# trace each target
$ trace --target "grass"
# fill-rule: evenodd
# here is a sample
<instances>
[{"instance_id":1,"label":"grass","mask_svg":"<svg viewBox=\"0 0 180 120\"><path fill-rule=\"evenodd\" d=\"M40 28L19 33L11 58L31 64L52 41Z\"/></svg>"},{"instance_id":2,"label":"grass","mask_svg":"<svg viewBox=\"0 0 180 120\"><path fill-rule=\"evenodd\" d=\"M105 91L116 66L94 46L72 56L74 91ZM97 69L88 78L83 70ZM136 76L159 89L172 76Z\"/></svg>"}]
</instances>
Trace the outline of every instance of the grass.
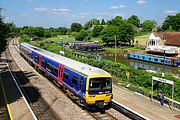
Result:
<instances>
[{"instance_id":1,"label":"grass","mask_svg":"<svg viewBox=\"0 0 180 120\"><path fill-rule=\"evenodd\" d=\"M47 38L43 41L49 41L60 42L64 41L62 42L74 42L75 40L76 39L72 36L66 35L63 35L55 37Z\"/></svg>"},{"instance_id":2,"label":"grass","mask_svg":"<svg viewBox=\"0 0 180 120\"><path fill-rule=\"evenodd\" d=\"M138 44L141 45L146 45L147 41L149 37L150 33L147 33L147 34L140 36L136 36L135 39L135 45L137 40L138 42Z\"/></svg>"},{"instance_id":3,"label":"grass","mask_svg":"<svg viewBox=\"0 0 180 120\"><path fill-rule=\"evenodd\" d=\"M76 42L75 37L68 35L58 35L60 36L49 38L47 38L43 41L49 41L60 42L64 41L62 42L75 42L75 40ZM102 43L102 39L98 37L96 38L92 37L89 41L90 42L98 41L98 43Z\"/></svg>"}]
</instances>

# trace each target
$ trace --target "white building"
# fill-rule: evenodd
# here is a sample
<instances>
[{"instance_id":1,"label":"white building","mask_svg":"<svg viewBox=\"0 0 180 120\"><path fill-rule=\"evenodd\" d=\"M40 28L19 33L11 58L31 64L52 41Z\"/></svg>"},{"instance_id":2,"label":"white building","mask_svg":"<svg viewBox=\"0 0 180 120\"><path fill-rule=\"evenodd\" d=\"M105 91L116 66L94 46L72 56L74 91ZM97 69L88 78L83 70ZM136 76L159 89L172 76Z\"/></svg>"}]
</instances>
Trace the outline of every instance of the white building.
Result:
<instances>
[{"instance_id":1,"label":"white building","mask_svg":"<svg viewBox=\"0 0 180 120\"><path fill-rule=\"evenodd\" d=\"M164 49L165 51L167 56L173 56L180 57L180 32L160 32L156 33L151 33L147 42L147 46L146 49L147 53L160 54L164 53Z\"/></svg>"}]
</instances>

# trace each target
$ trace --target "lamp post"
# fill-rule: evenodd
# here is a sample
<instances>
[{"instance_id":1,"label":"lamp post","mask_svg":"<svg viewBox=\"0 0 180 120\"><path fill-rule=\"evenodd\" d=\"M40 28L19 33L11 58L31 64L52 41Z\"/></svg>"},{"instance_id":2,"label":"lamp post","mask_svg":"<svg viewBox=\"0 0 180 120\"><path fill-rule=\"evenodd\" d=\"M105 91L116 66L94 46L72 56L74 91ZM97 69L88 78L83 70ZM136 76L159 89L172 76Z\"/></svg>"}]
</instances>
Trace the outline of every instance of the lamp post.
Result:
<instances>
[{"instance_id":1,"label":"lamp post","mask_svg":"<svg viewBox=\"0 0 180 120\"><path fill-rule=\"evenodd\" d=\"M162 99L161 104L163 107L164 103L164 83L163 81L162 88ZM166 63L165 56L166 58L165 54L166 50L162 50L164 51L164 64L162 76L164 80L165 68L165 61Z\"/></svg>"}]
</instances>

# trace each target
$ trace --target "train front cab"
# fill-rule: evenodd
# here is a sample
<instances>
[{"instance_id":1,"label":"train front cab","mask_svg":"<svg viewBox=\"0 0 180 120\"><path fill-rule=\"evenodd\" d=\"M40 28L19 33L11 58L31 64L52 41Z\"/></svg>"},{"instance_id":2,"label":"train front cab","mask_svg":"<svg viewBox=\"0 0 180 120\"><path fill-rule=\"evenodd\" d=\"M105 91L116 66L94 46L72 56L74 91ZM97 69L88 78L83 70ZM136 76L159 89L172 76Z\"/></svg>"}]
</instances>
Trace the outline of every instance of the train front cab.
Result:
<instances>
[{"instance_id":1,"label":"train front cab","mask_svg":"<svg viewBox=\"0 0 180 120\"><path fill-rule=\"evenodd\" d=\"M110 75L101 75L97 76L91 76L87 77L86 95L86 102L88 106L88 107L92 108L96 108L109 109L111 106L111 101L113 96L112 91L112 80Z\"/></svg>"}]
</instances>

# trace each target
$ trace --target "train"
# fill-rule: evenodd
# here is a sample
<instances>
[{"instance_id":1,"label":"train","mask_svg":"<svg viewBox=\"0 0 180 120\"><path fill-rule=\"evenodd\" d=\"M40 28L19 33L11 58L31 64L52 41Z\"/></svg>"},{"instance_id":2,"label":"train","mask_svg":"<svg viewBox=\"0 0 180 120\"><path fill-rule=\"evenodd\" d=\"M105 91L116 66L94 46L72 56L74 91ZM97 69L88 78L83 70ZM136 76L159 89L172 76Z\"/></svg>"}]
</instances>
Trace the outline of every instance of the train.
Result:
<instances>
[{"instance_id":1,"label":"train","mask_svg":"<svg viewBox=\"0 0 180 120\"><path fill-rule=\"evenodd\" d=\"M66 93L69 96L79 104L83 107L87 108L88 109L104 109L102 110L109 109L111 106L111 102L113 97L112 90L112 76L107 72L99 68L91 66L69 58L56 54L26 43L20 43L19 47L20 53L28 62L36 68L52 78Z\"/></svg>"}]
</instances>

